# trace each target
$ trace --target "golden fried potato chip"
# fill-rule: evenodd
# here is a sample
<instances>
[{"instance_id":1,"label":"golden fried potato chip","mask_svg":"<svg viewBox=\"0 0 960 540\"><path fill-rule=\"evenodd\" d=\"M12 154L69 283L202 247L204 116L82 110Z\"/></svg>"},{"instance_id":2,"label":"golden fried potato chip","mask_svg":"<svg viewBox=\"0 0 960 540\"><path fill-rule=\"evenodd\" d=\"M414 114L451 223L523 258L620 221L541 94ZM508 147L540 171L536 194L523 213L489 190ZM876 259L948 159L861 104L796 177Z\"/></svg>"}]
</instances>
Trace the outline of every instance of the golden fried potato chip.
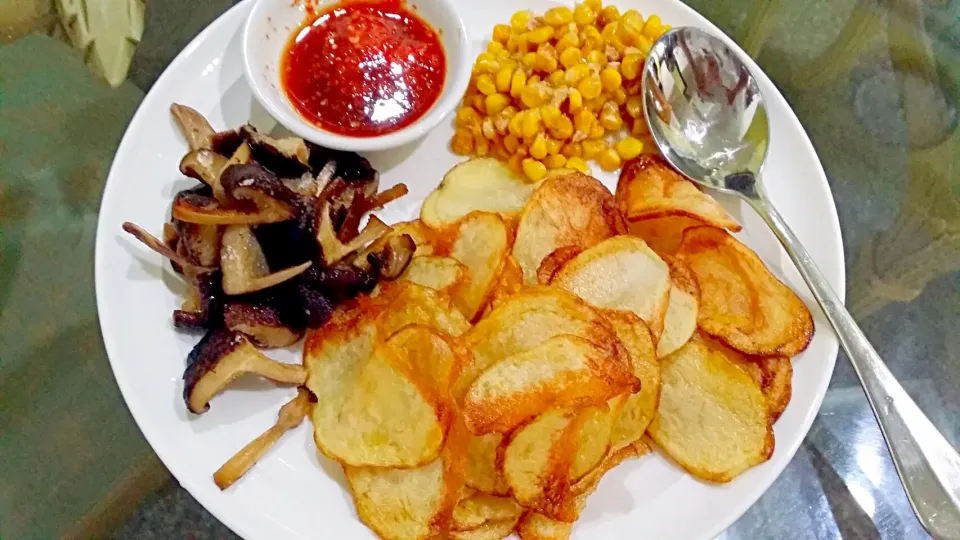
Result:
<instances>
[{"instance_id":1,"label":"golden fried potato chip","mask_svg":"<svg viewBox=\"0 0 960 540\"><path fill-rule=\"evenodd\" d=\"M584 251L571 260L554 275L551 285L572 292L590 304L601 308L631 311L643 319L657 340L662 333L671 284L668 265L640 239L632 236L623 235L610 238Z\"/></svg>"},{"instance_id":2,"label":"golden fried potato chip","mask_svg":"<svg viewBox=\"0 0 960 540\"><path fill-rule=\"evenodd\" d=\"M600 465L610 450L612 431L620 412L626 401L628 394L621 394L601 405L585 408L579 411L576 422L575 451L569 474L571 482L575 483Z\"/></svg>"},{"instance_id":3,"label":"golden fried potato chip","mask_svg":"<svg viewBox=\"0 0 960 540\"><path fill-rule=\"evenodd\" d=\"M419 324L412 324L404 327L392 335L384 344L391 349L405 372L411 373L416 382L421 385L424 392L436 395L438 399L451 400L451 387L458 378L463 367L462 363L464 359L454 348L445 336L434 328Z\"/></svg>"},{"instance_id":4,"label":"golden fried potato chip","mask_svg":"<svg viewBox=\"0 0 960 540\"><path fill-rule=\"evenodd\" d=\"M335 334L320 342L311 341L311 347L305 350L305 361L308 371L307 385L319 401L313 410L314 438L317 446L325 455L346 465L385 467L416 467L434 460L442 448L454 412L410 368L410 360L399 356L390 342L377 344L376 325L364 323L345 335Z\"/></svg>"},{"instance_id":5,"label":"golden fried potato chip","mask_svg":"<svg viewBox=\"0 0 960 540\"><path fill-rule=\"evenodd\" d=\"M458 287L453 298L455 304L469 322L473 320L489 300L500 276L510 249L511 234L509 228L501 217L496 214L480 212L475 212L468 215L442 232L441 236L446 240L437 246L437 254L451 257L459 261L469 269L469 275L463 286Z\"/></svg>"},{"instance_id":6,"label":"golden fried potato chip","mask_svg":"<svg viewBox=\"0 0 960 540\"><path fill-rule=\"evenodd\" d=\"M524 509L514 500L509 497L499 497L483 493L474 493L458 502L453 512L452 529L458 531L468 531L482 526L490 522L499 522L519 519Z\"/></svg>"},{"instance_id":7,"label":"golden fried potato chip","mask_svg":"<svg viewBox=\"0 0 960 540\"><path fill-rule=\"evenodd\" d=\"M661 387L660 367L656 357L652 335L643 321L632 312L611 310L606 310L602 313L612 325L618 337L627 349L631 362L632 372L641 382L640 392L629 394L618 412L612 428L610 451L616 452L639 440L645 432L656 412L660 397Z\"/></svg>"},{"instance_id":8,"label":"golden fried potato chip","mask_svg":"<svg viewBox=\"0 0 960 540\"><path fill-rule=\"evenodd\" d=\"M700 340L694 339L661 361L663 385L658 413L649 428L650 435L660 448L690 474L702 479L715 482L727 482L746 470L769 459L774 450L774 436L765 398L750 376L722 354L712 350Z\"/></svg>"},{"instance_id":9,"label":"golden fried potato chip","mask_svg":"<svg viewBox=\"0 0 960 540\"><path fill-rule=\"evenodd\" d=\"M762 391L766 399L772 420L777 420L782 414L792 397L792 378L793 372L791 359L784 357L759 357L747 355L729 347L720 341L699 333L696 339L700 339L712 349L722 353L729 359L747 372Z\"/></svg>"},{"instance_id":10,"label":"golden fried potato chip","mask_svg":"<svg viewBox=\"0 0 960 540\"><path fill-rule=\"evenodd\" d=\"M497 433L490 433L480 436L472 435L468 442L466 473L466 485L480 492L496 495L508 495L509 489L496 465L497 451L503 439L503 434Z\"/></svg>"},{"instance_id":11,"label":"golden fried potato chip","mask_svg":"<svg viewBox=\"0 0 960 540\"><path fill-rule=\"evenodd\" d=\"M568 262L578 255L584 250L577 246L565 246L555 250L542 260L537 271L537 282L542 285L548 285L552 280L555 274Z\"/></svg>"},{"instance_id":12,"label":"golden fried potato chip","mask_svg":"<svg viewBox=\"0 0 960 540\"><path fill-rule=\"evenodd\" d=\"M481 318L486 316L496 307L523 287L523 274L518 264L512 255L508 255L504 261L504 265L499 278L490 296L489 301L485 307Z\"/></svg>"},{"instance_id":13,"label":"golden fried potato chip","mask_svg":"<svg viewBox=\"0 0 960 540\"><path fill-rule=\"evenodd\" d=\"M507 432L524 421L551 407L598 405L619 394L633 392L639 388L639 382L633 374L608 360L602 349L586 339L570 335L559 335L545 341L534 349L507 357L483 371L469 387L463 399L462 410L467 427L472 433L480 435L492 432Z\"/></svg>"},{"instance_id":14,"label":"golden fried potato chip","mask_svg":"<svg viewBox=\"0 0 960 540\"><path fill-rule=\"evenodd\" d=\"M630 221L669 216L686 216L700 221L705 224L730 230L736 232L743 229L723 208L719 203L710 196L702 192L690 181L674 170L662 157L654 155L644 155L626 164L621 173L616 192L616 200L623 215Z\"/></svg>"},{"instance_id":15,"label":"golden fried potato chip","mask_svg":"<svg viewBox=\"0 0 960 540\"><path fill-rule=\"evenodd\" d=\"M414 256L407 267L398 279L412 282L441 292L452 296L457 287L465 283L469 276L469 269L456 259L449 257L427 256Z\"/></svg>"},{"instance_id":16,"label":"golden fried potato chip","mask_svg":"<svg viewBox=\"0 0 960 540\"><path fill-rule=\"evenodd\" d=\"M465 454L465 431L459 421L452 429L443 451L438 458L423 466L403 469L344 466L344 470L360 519L382 538L389 540L422 540L444 537L452 524L452 515L463 490L463 473Z\"/></svg>"},{"instance_id":17,"label":"golden fried potato chip","mask_svg":"<svg viewBox=\"0 0 960 540\"><path fill-rule=\"evenodd\" d=\"M754 252L724 231L711 227L697 227L686 231L677 258L688 265L695 275L702 292L697 324L704 332L747 354L765 356L793 356L804 350L812 339L814 325L811 313L797 295L773 275Z\"/></svg>"},{"instance_id":18,"label":"golden fried potato chip","mask_svg":"<svg viewBox=\"0 0 960 540\"><path fill-rule=\"evenodd\" d=\"M552 409L540 415L527 424L518 428L505 443L501 462L503 474L514 498L523 506L543 513L551 518L571 521L576 518L576 502L570 495L569 473L576 447L576 421L578 412L568 409Z\"/></svg>"},{"instance_id":19,"label":"golden fried potato chip","mask_svg":"<svg viewBox=\"0 0 960 540\"><path fill-rule=\"evenodd\" d=\"M657 358L663 358L681 347L690 339L697 327L697 319L700 291L695 276L688 266L674 257L661 256L670 268L671 287L666 315L664 321L664 331L657 344Z\"/></svg>"},{"instance_id":20,"label":"golden fried potato chip","mask_svg":"<svg viewBox=\"0 0 960 540\"><path fill-rule=\"evenodd\" d=\"M628 232L643 239L649 247L662 256L675 254L679 247L685 230L693 227L705 225L702 222L685 216L668 216L659 218L648 218L627 223Z\"/></svg>"},{"instance_id":21,"label":"golden fried potato chip","mask_svg":"<svg viewBox=\"0 0 960 540\"><path fill-rule=\"evenodd\" d=\"M420 213L420 220L429 227L438 230L451 225L474 211L479 211L496 213L509 220L517 217L536 186L517 177L505 164L494 158L477 158L461 163L446 173L441 183L423 202Z\"/></svg>"},{"instance_id":22,"label":"golden fried potato chip","mask_svg":"<svg viewBox=\"0 0 960 540\"><path fill-rule=\"evenodd\" d=\"M572 486L570 492L576 512L577 518L585 506L587 498L595 490L603 476L617 465L628 459L639 457L649 452L649 447L640 440L607 456L600 466L596 467L591 473ZM574 523L553 519L537 512L527 512L521 519L517 526L517 532L522 540L564 540L569 539Z\"/></svg>"},{"instance_id":23,"label":"golden fried potato chip","mask_svg":"<svg viewBox=\"0 0 960 540\"><path fill-rule=\"evenodd\" d=\"M453 301L447 296L430 288L411 282L401 280L385 283L378 296L374 298L360 298L358 302L361 310L375 311L378 313L377 324L381 335L387 338L409 324L420 324L432 327L452 336L459 336L469 329L470 325L459 310L453 305Z\"/></svg>"},{"instance_id":24,"label":"golden fried potato chip","mask_svg":"<svg viewBox=\"0 0 960 540\"><path fill-rule=\"evenodd\" d=\"M626 372L630 372L630 361L624 348L604 318L582 300L570 293L551 287L531 287L522 290L506 299L464 335L464 344L472 353L470 363L464 370L454 395L459 396L481 373L496 362L510 356L531 350L550 338L563 334L580 337L588 340L605 351L606 363L611 364Z\"/></svg>"},{"instance_id":25,"label":"golden fried potato chip","mask_svg":"<svg viewBox=\"0 0 960 540\"><path fill-rule=\"evenodd\" d=\"M569 246L577 246L585 250L600 241L625 231L625 225L611 193L597 179L578 173L550 177L543 181L526 203L517 226L516 237L512 252L523 271L525 284L537 284L537 272L543 259L558 248Z\"/></svg>"},{"instance_id":26,"label":"golden fried potato chip","mask_svg":"<svg viewBox=\"0 0 960 540\"><path fill-rule=\"evenodd\" d=\"M519 516L503 521L494 521L488 522L481 526L467 531L452 531L449 536L454 540L500 540L511 535L519 519Z\"/></svg>"}]
</instances>

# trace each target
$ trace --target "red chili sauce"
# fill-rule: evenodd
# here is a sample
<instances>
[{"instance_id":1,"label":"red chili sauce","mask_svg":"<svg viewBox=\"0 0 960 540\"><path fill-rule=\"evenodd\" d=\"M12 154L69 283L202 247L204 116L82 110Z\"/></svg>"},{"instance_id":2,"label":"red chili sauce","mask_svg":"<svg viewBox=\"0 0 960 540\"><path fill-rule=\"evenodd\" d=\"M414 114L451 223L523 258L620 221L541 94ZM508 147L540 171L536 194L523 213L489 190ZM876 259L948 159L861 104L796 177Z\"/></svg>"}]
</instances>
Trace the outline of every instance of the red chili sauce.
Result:
<instances>
[{"instance_id":1,"label":"red chili sauce","mask_svg":"<svg viewBox=\"0 0 960 540\"><path fill-rule=\"evenodd\" d=\"M368 137L390 133L411 124L425 114L437 100L443 88L446 69L445 55L437 33L404 5L403 0L361 0L342 4L318 13L292 36L281 59L281 84L288 97L301 116L324 130L347 136Z\"/></svg>"}]
</instances>

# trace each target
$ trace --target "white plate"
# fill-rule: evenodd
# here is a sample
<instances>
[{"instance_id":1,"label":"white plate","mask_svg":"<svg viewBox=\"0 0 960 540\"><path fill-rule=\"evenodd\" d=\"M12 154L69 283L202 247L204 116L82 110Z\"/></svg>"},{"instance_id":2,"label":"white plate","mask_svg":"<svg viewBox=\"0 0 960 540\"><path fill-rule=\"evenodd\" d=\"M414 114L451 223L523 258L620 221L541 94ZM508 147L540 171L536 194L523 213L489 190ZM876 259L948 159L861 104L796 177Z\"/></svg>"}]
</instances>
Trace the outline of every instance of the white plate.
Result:
<instances>
[{"instance_id":1,"label":"white plate","mask_svg":"<svg viewBox=\"0 0 960 540\"><path fill-rule=\"evenodd\" d=\"M175 193L195 183L179 175L177 166L187 147L168 113L171 102L185 103L205 114L217 130L251 122L265 130L274 124L255 103L243 75L240 47L241 28L251 5L249 1L232 8L200 34L169 66L143 101L119 147L107 181L99 218L96 248L96 290L102 332L114 373L129 409L152 447L181 484L218 518L247 540L372 538L371 532L358 521L340 468L315 451L308 422L291 432L233 488L221 493L210 476L228 457L275 422L278 407L293 395L293 390L247 381L215 399L209 412L201 416L188 415L181 398L181 378L186 356L198 337L173 330L170 313L179 306L182 285L163 260L120 231L121 222L131 220L159 234ZM794 363L793 400L776 425L776 449L772 459L724 486L700 483L655 453L621 466L604 478L573 531L576 538L708 539L717 535L753 504L790 461L816 415L832 373L838 342L818 310L814 310L818 329L810 346ZM773 139L764 176L771 199L804 242L836 291L844 292L843 256L837 215L824 172L801 125L771 81L751 62L767 101ZM386 187L402 181L410 187L410 195L390 205L381 215L387 222L414 218L424 197L459 158L447 150L453 126L445 122L415 147L370 157ZM751 210L733 199L719 198L745 226L741 237L812 306L814 301L768 229ZM494 24L505 21L522 6L540 12L554 5L546 0L459 0L478 53ZM677 0L618 0L620 9L635 8L645 15L658 13L666 24L699 26L720 34L717 28ZM297 350L272 355L284 361L299 361ZM614 175L600 175L606 186L615 187Z\"/></svg>"}]
</instances>

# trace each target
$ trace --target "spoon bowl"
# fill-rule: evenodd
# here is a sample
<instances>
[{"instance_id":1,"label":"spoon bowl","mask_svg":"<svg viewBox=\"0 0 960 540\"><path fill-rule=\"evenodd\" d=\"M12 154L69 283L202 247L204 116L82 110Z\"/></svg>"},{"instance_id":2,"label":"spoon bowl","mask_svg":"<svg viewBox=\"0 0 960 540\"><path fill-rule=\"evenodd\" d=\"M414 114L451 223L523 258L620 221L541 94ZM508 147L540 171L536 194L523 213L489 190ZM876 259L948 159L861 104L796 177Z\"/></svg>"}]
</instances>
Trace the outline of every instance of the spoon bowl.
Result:
<instances>
[{"instance_id":1,"label":"spoon bowl","mask_svg":"<svg viewBox=\"0 0 960 540\"><path fill-rule=\"evenodd\" d=\"M960 539L960 456L917 406L883 362L791 228L765 197L759 180L770 137L766 111L760 90L746 63L722 39L695 27L679 27L664 34L653 46L644 67L642 81L644 111L653 139L667 162L697 184L741 196L763 218L781 242L834 329L860 381L879 424L909 502L922 525L936 539Z\"/></svg>"}]
</instances>

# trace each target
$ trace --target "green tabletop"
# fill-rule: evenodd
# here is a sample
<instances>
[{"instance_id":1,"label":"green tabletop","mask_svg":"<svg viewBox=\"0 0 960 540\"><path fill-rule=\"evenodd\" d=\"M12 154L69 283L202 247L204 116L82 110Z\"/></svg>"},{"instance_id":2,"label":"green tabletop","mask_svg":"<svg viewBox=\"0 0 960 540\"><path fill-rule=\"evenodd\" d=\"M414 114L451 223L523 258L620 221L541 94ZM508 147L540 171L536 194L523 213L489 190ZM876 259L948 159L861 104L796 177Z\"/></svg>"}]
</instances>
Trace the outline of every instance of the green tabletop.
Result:
<instances>
[{"instance_id":1,"label":"green tabletop","mask_svg":"<svg viewBox=\"0 0 960 540\"><path fill-rule=\"evenodd\" d=\"M107 170L128 121L156 78L190 38L234 3L229 0L158 0L1 0L0 9L0 535L5 540L64 538L236 538L175 483L154 455L127 412L114 381L100 340L93 285L93 242L100 196ZM899 380L946 437L955 445L960 441L960 136L956 131L960 76L960 0L689 0L689 4L732 36L766 71L791 103L813 142L829 178L839 212L847 263L847 304ZM853 372L841 354L823 406L799 452L772 488L722 536L726 538L926 538L908 505L880 433ZM110 21L109 29L88 24L87 32L77 21Z\"/></svg>"}]
</instances>

